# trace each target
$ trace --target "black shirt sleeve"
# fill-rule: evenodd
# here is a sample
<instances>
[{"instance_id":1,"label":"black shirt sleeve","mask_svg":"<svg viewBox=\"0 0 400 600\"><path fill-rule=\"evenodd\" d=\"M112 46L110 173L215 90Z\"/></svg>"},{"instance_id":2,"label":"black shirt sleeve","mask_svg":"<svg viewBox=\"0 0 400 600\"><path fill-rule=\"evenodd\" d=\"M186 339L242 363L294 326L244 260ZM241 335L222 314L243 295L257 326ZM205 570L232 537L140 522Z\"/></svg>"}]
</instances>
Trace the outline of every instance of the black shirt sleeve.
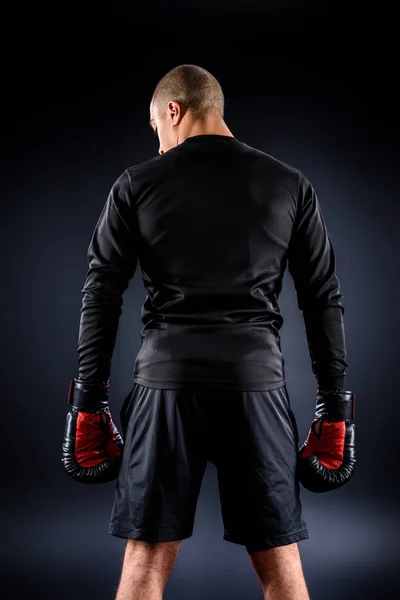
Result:
<instances>
[{"instance_id":1,"label":"black shirt sleeve","mask_svg":"<svg viewBox=\"0 0 400 600\"><path fill-rule=\"evenodd\" d=\"M133 205L133 194L128 172L126 170L117 180L112 187L91 239L87 254L89 265L82 293L83 293L78 343L79 379L99 383L108 381L111 368L111 362L123 303L122 296L136 270L137 262L137 253Z\"/></svg>"},{"instance_id":2,"label":"black shirt sleeve","mask_svg":"<svg viewBox=\"0 0 400 600\"><path fill-rule=\"evenodd\" d=\"M334 251L326 227L316 193L309 181L301 173L299 183L297 213L288 252L288 269L293 279L297 294L298 306L303 313L313 372L316 377L318 385L324 389L345 388L346 358L345 337L343 320L344 308L341 303L342 296L337 276Z\"/></svg>"}]
</instances>

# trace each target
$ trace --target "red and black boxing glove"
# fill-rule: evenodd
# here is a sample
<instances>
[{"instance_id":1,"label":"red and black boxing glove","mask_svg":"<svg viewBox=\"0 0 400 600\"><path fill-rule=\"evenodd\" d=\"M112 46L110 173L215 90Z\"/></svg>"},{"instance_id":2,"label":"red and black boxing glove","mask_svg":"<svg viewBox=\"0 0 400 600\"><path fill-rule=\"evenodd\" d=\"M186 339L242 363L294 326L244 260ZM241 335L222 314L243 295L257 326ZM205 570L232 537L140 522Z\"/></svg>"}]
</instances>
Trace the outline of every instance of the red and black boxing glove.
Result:
<instances>
[{"instance_id":1,"label":"red and black boxing glove","mask_svg":"<svg viewBox=\"0 0 400 600\"><path fill-rule=\"evenodd\" d=\"M111 416L108 401L109 384L99 384L84 382L76 378L70 381L68 400L71 408L67 415L62 450L62 459L66 472L71 478L83 483L103 483L111 481L118 477L123 446L123 440L114 423Z\"/></svg>"},{"instance_id":2,"label":"red and black boxing glove","mask_svg":"<svg viewBox=\"0 0 400 600\"><path fill-rule=\"evenodd\" d=\"M351 422L355 417L355 394L341 389L337 390L323 390L318 387L315 417L313 421L306 440L299 450L297 463L299 480L306 489L313 492L326 492L339 488L348 482L354 473L356 460L355 437L355 424Z\"/></svg>"}]
</instances>

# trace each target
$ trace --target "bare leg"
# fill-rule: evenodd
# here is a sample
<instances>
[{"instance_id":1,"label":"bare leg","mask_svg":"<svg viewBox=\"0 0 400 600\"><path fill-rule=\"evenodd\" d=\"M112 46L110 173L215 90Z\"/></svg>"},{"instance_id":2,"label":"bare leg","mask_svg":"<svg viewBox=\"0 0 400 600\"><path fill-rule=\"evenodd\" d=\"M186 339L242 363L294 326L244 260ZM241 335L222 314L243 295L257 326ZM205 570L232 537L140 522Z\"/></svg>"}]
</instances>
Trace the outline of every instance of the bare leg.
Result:
<instances>
[{"instance_id":1,"label":"bare leg","mask_svg":"<svg viewBox=\"0 0 400 600\"><path fill-rule=\"evenodd\" d=\"M181 541L161 542L152 543L130 539L127 541L119 586L117 591L116 600L162 600L165 587L169 577L172 571L179 552Z\"/></svg>"},{"instance_id":2,"label":"bare leg","mask_svg":"<svg viewBox=\"0 0 400 600\"><path fill-rule=\"evenodd\" d=\"M249 556L258 577L260 581L265 600L310 600L304 577L298 545L296 542L288 545L276 547L266 550L249 553Z\"/></svg>"}]
</instances>

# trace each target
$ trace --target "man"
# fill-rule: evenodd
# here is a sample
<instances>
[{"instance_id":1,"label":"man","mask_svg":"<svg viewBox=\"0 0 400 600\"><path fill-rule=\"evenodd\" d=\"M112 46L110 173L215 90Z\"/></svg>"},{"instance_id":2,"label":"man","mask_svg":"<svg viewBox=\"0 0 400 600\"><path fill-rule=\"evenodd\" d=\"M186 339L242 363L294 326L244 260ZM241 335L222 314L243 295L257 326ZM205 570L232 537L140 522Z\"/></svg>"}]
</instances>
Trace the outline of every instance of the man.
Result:
<instances>
[{"instance_id":1,"label":"man","mask_svg":"<svg viewBox=\"0 0 400 600\"><path fill-rule=\"evenodd\" d=\"M111 420L105 396L98 398L107 387L123 294L139 262L147 294L142 307L141 347L135 362L133 389L124 401L120 416L124 442L109 532L128 540L116 600L160 600L179 553L181 540L192 536L196 505L207 460L213 461L217 471L225 540L245 546L260 581L264 596L270 600L305 600L309 598L297 543L309 537L302 511L297 474L298 431L285 385L284 363L278 334L283 321L277 303L287 265L294 280L299 308L303 311L312 364L322 398L332 392L341 401L346 369L342 298L336 273L334 253L313 187L300 171L236 139L224 121L224 96L219 82L206 70L194 65L180 65L165 75L157 85L150 103L150 127L159 140L159 156L128 169L115 182L92 237L88 253L89 269L85 282L78 347L80 376L75 380L74 423L66 434L66 445L73 453L71 470L83 467L108 481L105 464L83 444L85 427L107 430L111 435L107 457L118 459L123 442ZM307 454L312 455L321 436L325 445L317 472L333 474L343 461L344 416L323 420L328 412L318 411L308 438ZM343 449L336 456L321 434L323 421L325 434Z\"/></svg>"}]
</instances>

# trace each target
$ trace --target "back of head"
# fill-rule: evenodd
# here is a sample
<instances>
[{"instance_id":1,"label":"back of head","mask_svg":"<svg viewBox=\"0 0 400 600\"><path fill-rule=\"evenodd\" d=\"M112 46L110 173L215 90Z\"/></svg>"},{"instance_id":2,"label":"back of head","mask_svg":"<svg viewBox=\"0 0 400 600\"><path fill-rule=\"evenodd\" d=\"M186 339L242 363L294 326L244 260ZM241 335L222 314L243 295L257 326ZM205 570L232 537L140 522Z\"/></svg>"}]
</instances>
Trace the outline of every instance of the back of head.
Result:
<instances>
[{"instance_id":1,"label":"back of head","mask_svg":"<svg viewBox=\"0 0 400 600\"><path fill-rule=\"evenodd\" d=\"M166 109L169 101L173 100L183 105L186 110L190 110L194 118L202 120L209 114L214 114L223 118L224 114L224 97L221 86L215 77L209 72L203 68L192 64L184 64L171 69L158 83L152 97L152 104L156 106L162 115Z\"/></svg>"}]
</instances>

